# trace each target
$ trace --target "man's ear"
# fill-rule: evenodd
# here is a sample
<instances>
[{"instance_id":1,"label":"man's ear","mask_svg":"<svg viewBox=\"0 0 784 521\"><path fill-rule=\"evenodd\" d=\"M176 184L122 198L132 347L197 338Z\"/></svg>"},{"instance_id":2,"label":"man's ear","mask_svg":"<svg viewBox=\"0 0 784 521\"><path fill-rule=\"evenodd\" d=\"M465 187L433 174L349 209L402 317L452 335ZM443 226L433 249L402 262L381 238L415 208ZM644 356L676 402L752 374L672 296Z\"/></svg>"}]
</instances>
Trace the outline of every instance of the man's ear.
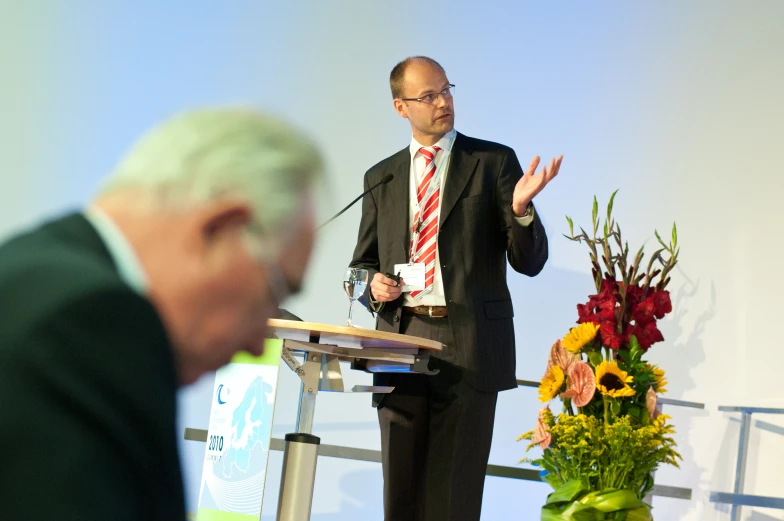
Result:
<instances>
[{"instance_id":1,"label":"man's ear","mask_svg":"<svg viewBox=\"0 0 784 521\"><path fill-rule=\"evenodd\" d=\"M245 201L237 199L223 199L209 202L201 208L198 215L199 232L205 245L228 236L242 233L251 222L253 215L249 204Z\"/></svg>"},{"instance_id":2,"label":"man's ear","mask_svg":"<svg viewBox=\"0 0 784 521\"><path fill-rule=\"evenodd\" d=\"M408 119L407 108L406 104L402 100L398 99L393 99L393 105L396 111L402 118Z\"/></svg>"}]
</instances>

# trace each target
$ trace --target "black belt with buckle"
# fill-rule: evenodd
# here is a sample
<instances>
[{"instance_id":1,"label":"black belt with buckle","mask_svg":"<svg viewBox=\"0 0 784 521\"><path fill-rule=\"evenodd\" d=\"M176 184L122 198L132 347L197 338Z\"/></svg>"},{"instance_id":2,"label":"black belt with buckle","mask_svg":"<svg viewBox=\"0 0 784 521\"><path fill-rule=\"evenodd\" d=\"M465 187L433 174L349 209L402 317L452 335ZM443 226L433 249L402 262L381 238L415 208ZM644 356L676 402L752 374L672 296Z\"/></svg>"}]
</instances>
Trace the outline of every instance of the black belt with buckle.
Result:
<instances>
[{"instance_id":1,"label":"black belt with buckle","mask_svg":"<svg viewBox=\"0 0 784 521\"><path fill-rule=\"evenodd\" d=\"M448 310L446 306L427 306L421 305L411 307L407 306L403 307L403 311L410 313L421 315L425 315L434 318L440 318L448 316Z\"/></svg>"}]
</instances>

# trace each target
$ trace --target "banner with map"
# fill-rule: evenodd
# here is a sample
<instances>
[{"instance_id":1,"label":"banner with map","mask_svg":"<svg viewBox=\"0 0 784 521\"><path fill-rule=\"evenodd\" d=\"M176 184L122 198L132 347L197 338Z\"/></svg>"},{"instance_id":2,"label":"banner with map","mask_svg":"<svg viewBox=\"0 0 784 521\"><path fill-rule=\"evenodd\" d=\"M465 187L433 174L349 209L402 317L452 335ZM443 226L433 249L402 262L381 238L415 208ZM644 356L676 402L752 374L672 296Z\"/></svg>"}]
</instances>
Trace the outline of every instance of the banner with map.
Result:
<instances>
[{"instance_id":1,"label":"banner with map","mask_svg":"<svg viewBox=\"0 0 784 521\"><path fill-rule=\"evenodd\" d=\"M282 345L282 340L266 340L264 355L255 357L246 353L237 354L230 363L216 372L207 441L198 506L197 521L258 521L260 517L265 482Z\"/></svg>"}]
</instances>

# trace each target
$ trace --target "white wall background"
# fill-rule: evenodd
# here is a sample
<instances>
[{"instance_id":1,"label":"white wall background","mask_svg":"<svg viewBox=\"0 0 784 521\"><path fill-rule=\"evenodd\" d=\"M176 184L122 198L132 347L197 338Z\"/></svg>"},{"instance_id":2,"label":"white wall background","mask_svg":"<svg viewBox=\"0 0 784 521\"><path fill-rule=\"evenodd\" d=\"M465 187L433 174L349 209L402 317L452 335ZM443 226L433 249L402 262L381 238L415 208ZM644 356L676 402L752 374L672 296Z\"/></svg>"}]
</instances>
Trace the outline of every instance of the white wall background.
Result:
<instances>
[{"instance_id":1,"label":"white wall background","mask_svg":"<svg viewBox=\"0 0 784 521\"><path fill-rule=\"evenodd\" d=\"M524 164L534 155L566 154L560 177L536 200L550 237L551 261L539 277L509 276L516 309L519 378L539 379L550 344L574 323L577 303L585 301L592 288L587 251L563 238L566 213L587 224L593 193L603 202L617 188L616 214L632 249L677 222L683 255L671 285L675 310L661 325L666 339L650 355L669 372L669 397L707 403L705 412L671 408L685 462L680 470L665 468L657 476L658 483L694 488L692 501L655 499L656 520L727 521L729 509L708 502L709 490L731 491L739 424L735 416L717 412L716 406L742 404L783 408L780 302L784 289L780 272L784 144L784 4L775 0L746 3L719 1L565 4L455 2L430 5L405 0L393 3L320 2L258 3L240 0L207 7L186 2L116 4L72 1L67 8L41 2L5 3L0 23L5 44L0 49L4 80L0 89L0 233L4 236L45 217L82 204L130 141L153 122L187 106L244 101L281 113L310 132L323 145L331 168L323 215L338 209L360 191L365 169L406 145L409 129L392 111L386 80L393 64L411 54L428 54L442 62L456 88L457 127L463 133L512 145ZM348 310L339 279L352 254L360 212L357 206L321 234L304 296L286 306L307 320L340 324ZM324 459L319 462L313 520L381 520L381 473L377 464ZM315 431L325 443L379 449L376 421L368 396L319 395ZM760 417L752 428L747 493L784 497L784 418ZM514 437L533 426L537 406L535 389L519 389L500 396L491 463L513 466L525 448ZM547 485L488 477L482 519L534 519L548 491ZM182 393L181 427L206 428L213 381L207 377ZM298 381L284 369L273 432L278 437L294 429ZM204 445L182 442L190 509L194 510ZM281 454L272 453L263 520L274 520ZM782 512L746 508L745 520L784 519ZM368 383L368 375L349 374L350 383ZM359 324L372 328L371 316L360 312Z\"/></svg>"}]
</instances>

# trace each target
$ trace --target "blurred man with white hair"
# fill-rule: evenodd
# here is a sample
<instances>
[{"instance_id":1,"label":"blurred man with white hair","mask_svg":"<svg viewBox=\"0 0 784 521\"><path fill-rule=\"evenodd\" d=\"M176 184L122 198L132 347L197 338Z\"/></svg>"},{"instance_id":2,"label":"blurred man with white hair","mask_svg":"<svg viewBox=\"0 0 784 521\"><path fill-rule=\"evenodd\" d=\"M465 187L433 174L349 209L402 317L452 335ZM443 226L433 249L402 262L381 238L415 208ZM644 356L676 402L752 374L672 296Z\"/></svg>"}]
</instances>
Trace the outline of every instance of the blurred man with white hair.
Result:
<instances>
[{"instance_id":1,"label":"blurred man with white hair","mask_svg":"<svg viewBox=\"0 0 784 521\"><path fill-rule=\"evenodd\" d=\"M182 520L185 516L175 428L176 389L227 363L239 350L261 355L267 319L275 315L282 300L300 289L315 234L313 191L322 171L322 159L312 142L285 123L252 110L218 109L190 111L173 118L147 134L119 165L97 197L83 212L63 217L14 238L0 247L0 446L4 447L0 467L0 519L53 520Z\"/></svg>"}]
</instances>

